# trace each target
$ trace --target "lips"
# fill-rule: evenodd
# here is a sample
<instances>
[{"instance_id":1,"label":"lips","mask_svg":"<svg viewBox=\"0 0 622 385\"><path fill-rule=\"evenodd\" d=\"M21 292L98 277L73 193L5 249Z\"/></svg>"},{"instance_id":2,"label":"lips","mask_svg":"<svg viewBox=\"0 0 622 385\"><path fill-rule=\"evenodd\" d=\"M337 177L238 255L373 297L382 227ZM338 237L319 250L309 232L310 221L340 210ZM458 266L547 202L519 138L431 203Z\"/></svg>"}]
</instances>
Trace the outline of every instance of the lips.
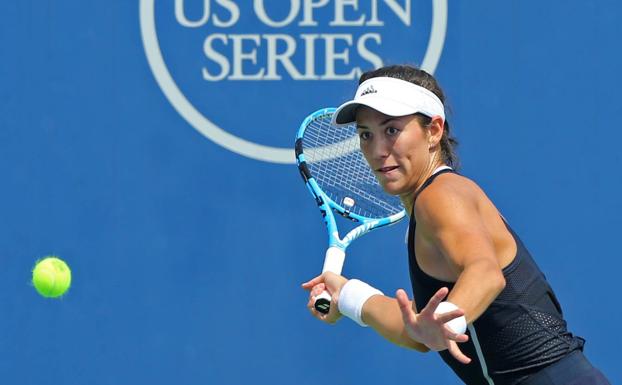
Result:
<instances>
[{"instance_id":1,"label":"lips","mask_svg":"<svg viewBox=\"0 0 622 385\"><path fill-rule=\"evenodd\" d=\"M387 167L383 167L376 170L377 171L381 173L387 173L392 171L398 168L398 166L385 166Z\"/></svg>"}]
</instances>

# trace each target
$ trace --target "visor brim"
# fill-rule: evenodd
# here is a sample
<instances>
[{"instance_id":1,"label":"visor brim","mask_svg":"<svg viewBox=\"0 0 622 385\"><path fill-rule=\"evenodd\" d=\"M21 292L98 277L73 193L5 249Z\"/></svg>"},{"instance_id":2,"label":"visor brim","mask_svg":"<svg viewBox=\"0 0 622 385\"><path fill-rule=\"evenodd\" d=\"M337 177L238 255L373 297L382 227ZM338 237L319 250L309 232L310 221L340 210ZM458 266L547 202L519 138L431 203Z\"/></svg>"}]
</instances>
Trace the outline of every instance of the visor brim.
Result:
<instances>
[{"instance_id":1,"label":"visor brim","mask_svg":"<svg viewBox=\"0 0 622 385\"><path fill-rule=\"evenodd\" d=\"M424 112L416 110L411 106L406 105L397 101L379 97L369 96L346 102L339 107L335 112L333 116L332 123L337 126L343 126L352 123L356 121L356 111L361 106L366 106L388 116L397 117L409 115L419 112Z\"/></svg>"}]
</instances>

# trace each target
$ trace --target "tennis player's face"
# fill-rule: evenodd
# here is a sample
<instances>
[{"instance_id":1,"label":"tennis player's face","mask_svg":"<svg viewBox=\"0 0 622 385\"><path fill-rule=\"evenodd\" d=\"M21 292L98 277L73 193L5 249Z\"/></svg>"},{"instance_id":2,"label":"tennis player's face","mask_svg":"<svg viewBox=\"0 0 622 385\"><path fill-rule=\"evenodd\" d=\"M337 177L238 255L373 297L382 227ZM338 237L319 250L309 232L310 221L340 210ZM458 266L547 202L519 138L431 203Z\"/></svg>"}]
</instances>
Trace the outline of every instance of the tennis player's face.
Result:
<instances>
[{"instance_id":1,"label":"tennis player's face","mask_svg":"<svg viewBox=\"0 0 622 385\"><path fill-rule=\"evenodd\" d=\"M420 124L418 120L414 115L399 117L388 116L368 107L360 107L357 112L356 119L361 149L377 179L387 193L394 195L403 195L412 194L426 178L430 168L431 158L428 132Z\"/></svg>"}]
</instances>

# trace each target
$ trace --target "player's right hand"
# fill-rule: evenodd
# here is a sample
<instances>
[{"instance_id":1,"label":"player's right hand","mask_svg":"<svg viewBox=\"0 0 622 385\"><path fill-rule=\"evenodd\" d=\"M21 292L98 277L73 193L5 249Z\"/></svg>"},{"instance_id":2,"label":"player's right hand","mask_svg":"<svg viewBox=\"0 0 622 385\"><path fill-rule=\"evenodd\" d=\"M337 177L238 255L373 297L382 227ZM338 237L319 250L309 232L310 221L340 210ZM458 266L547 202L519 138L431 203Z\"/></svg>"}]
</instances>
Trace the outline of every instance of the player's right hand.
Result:
<instances>
[{"instance_id":1,"label":"player's right hand","mask_svg":"<svg viewBox=\"0 0 622 385\"><path fill-rule=\"evenodd\" d=\"M309 291L309 300L307 304L307 307L313 316L329 324L333 324L339 320L342 316L338 309L338 300L341 289L348 280L344 277L331 272L324 272L323 274L314 278L307 282L302 284L303 289ZM331 301L329 313L324 314L317 311L314 306L316 297L324 291L325 289L331 296Z\"/></svg>"}]
</instances>

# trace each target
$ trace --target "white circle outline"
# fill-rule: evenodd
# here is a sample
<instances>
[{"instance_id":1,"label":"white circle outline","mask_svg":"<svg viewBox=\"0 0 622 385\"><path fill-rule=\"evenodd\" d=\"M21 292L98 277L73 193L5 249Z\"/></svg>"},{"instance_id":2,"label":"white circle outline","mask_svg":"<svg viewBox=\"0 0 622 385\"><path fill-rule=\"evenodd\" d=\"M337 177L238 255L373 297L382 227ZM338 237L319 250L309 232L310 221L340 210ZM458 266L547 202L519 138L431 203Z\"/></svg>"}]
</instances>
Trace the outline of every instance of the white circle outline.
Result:
<instances>
[{"instance_id":1,"label":"white circle outline","mask_svg":"<svg viewBox=\"0 0 622 385\"><path fill-rule=\"evenodd\" d=\"M222 129L201 114L184 95L176 84L166 66L159 45L155 24L154 0L140 0L140 22L142 41L149 64L156 80L168 100L182 117L204 136L219 145L235 153L257 160L281 164L291 164L295 163L294 151L290 148L283 148L261 145L235 136ZM444 45L447 23L447 0L433 0L433 14L430 38L421 68L433 74L438 64Z\"/></svg>"}]
</instances>

